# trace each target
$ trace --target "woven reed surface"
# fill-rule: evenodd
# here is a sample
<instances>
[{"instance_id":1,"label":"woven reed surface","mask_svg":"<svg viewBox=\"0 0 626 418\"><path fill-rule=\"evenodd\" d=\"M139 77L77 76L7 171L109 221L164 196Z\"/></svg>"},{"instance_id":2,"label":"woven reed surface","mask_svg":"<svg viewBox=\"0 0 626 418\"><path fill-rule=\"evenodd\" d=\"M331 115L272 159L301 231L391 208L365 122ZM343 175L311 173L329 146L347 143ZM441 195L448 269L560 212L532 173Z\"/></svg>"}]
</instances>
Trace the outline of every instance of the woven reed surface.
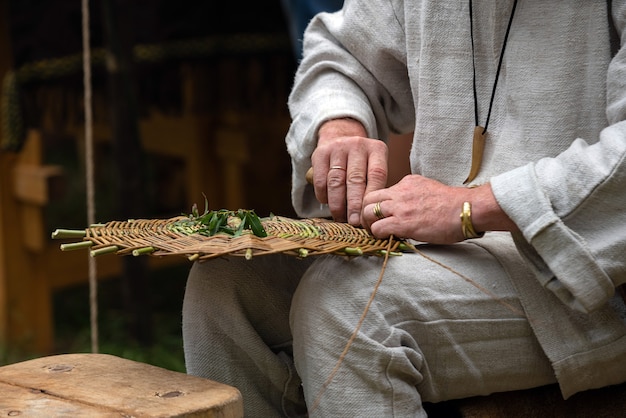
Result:
<instances>
[{"instance_id":1,"label":"woven reed surface","mask_svg":"<svg viewBox=\"0 0 626 418\"><path fill-rule=\"evenodd\" d=\"M315 218L297 220L283 217L274 217L261 220L268 237L258 237L249 232L238 236L219 234L209 236L193 233L188 235L174 231L171 227L185 217L178 217L164 220L148 220L114 221L86 229L86 239L94 244L92 249L113 246L119 247L118 254L126 254L145 247L153 247L156 251L150 254L157 256L175 255L188 256L198 255L200 259L205 259L227 255L238 256L255 256L280 253L302 257L304 249L307 256L326 254L346 254L346 248L358 248L365 255L376 255L385 250L397 251L401 241L392 239L391 247L388 240L377 239L361 228L356 228L348 224Z\"/></svg>"}]
</instances>

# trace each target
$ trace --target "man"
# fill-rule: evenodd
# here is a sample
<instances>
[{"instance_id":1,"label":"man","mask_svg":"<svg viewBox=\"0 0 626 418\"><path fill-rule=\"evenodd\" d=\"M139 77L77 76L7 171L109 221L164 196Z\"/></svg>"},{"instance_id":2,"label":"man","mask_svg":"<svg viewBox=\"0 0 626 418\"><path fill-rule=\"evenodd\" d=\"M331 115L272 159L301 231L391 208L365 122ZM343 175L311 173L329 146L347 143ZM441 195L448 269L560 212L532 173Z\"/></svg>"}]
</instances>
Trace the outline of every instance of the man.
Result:
<instances>
[{"instance_id":1,"label":"man","mask_svg":"<svg viewBox=\"0 0 626 418\"><path fill-rule=\"evenodd\" d=\"M359 331L336 372L332 372L370 297L382 267L382 259L326 257L313 261L275 257L251 261L227 260L193 266L184 305L184 337L189 372L233 384L242 390L248 416L308 414L312 416L424 416L423 403L559 383L565 398L577 392L626 381L626 308L614 289L626 281L626 52L622 50L611 60L609 13L604 2L520 0L498 1L346 1L340 12L316 16L305 34L303 58L290 99L293 123L286 141L293 163L293 203L301 217L326 216L366 227L379 238L391 235L420 241L419 252L389 259L381 285ZM385 189L387 166L385 139L390 132L415 132L410 160L413 174ZM612 18L620 35L626 23L626 1L614 1ZM313 186L304 179L309 167L313 168ZM299 397L300 378L306 406Z\"/></svg>"}]
</instances>

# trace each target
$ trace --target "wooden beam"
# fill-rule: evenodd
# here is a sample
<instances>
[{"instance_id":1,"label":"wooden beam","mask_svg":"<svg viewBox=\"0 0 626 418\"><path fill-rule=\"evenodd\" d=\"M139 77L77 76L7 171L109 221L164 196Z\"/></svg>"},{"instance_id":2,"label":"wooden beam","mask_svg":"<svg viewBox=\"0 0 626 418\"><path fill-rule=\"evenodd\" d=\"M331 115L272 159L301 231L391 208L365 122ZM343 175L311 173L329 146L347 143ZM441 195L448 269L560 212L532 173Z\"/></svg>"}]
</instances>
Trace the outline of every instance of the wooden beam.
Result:
<instances>
[{"instance_id":1,"label":"wooden beam","mask_svg":"<svg viewBox=\"0 0 626 418\"><path fill-rule=\"evenodd\" d=\"M47 165L43 166L27 164L17 164L14 168L14 188L15 198L22 202L42 207L46 205L57 197L61 195L64 187L64 170L59 166Z\"/></svg>"}]
</instances>

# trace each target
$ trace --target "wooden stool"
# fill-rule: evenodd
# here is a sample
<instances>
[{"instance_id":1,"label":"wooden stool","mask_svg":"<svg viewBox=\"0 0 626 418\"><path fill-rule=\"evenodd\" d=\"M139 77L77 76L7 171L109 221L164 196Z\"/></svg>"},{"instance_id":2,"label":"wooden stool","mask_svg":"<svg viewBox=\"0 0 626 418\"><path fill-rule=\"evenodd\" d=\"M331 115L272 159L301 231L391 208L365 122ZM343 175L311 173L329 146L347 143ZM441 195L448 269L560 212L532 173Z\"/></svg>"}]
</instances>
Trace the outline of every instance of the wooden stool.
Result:
<instances>
[{"instance_id":1,"label":"wooden stool","mask_svg":"<svg viewBox=\"0 0 626 418\"><path fill-rule=\"evenodd\" d=\"M243 417L243 406L240 392L235 388L212 381L109 355L99 354L69 354L40 358L5 366L0 368L0 416L56 417L60 416L83 417L188 417L237 418Z\"/></svg>"}]
</instances>

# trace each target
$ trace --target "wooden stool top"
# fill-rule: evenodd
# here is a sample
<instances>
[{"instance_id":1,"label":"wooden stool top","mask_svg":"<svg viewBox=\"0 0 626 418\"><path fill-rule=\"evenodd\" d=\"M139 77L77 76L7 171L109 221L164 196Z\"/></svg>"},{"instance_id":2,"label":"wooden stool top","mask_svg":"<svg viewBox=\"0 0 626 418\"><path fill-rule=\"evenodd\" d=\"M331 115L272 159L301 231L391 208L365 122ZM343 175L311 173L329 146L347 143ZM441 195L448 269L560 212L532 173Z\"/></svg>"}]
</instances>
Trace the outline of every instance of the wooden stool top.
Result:
<instances>
[{"instance_id":1,"label":"wooden stool top","mask_svg":"<svg viewBox=\"0 0 626 418\"><path fill-rule=\"evenodd\" d=\"M0 367L0 416L40 416L50 417L61 416L84 417L189 417L243 418L243 406L240 392L235 388L209 380L109 355L99 354L67 354L40 358Z\"/></svg>"}]
</instances>

